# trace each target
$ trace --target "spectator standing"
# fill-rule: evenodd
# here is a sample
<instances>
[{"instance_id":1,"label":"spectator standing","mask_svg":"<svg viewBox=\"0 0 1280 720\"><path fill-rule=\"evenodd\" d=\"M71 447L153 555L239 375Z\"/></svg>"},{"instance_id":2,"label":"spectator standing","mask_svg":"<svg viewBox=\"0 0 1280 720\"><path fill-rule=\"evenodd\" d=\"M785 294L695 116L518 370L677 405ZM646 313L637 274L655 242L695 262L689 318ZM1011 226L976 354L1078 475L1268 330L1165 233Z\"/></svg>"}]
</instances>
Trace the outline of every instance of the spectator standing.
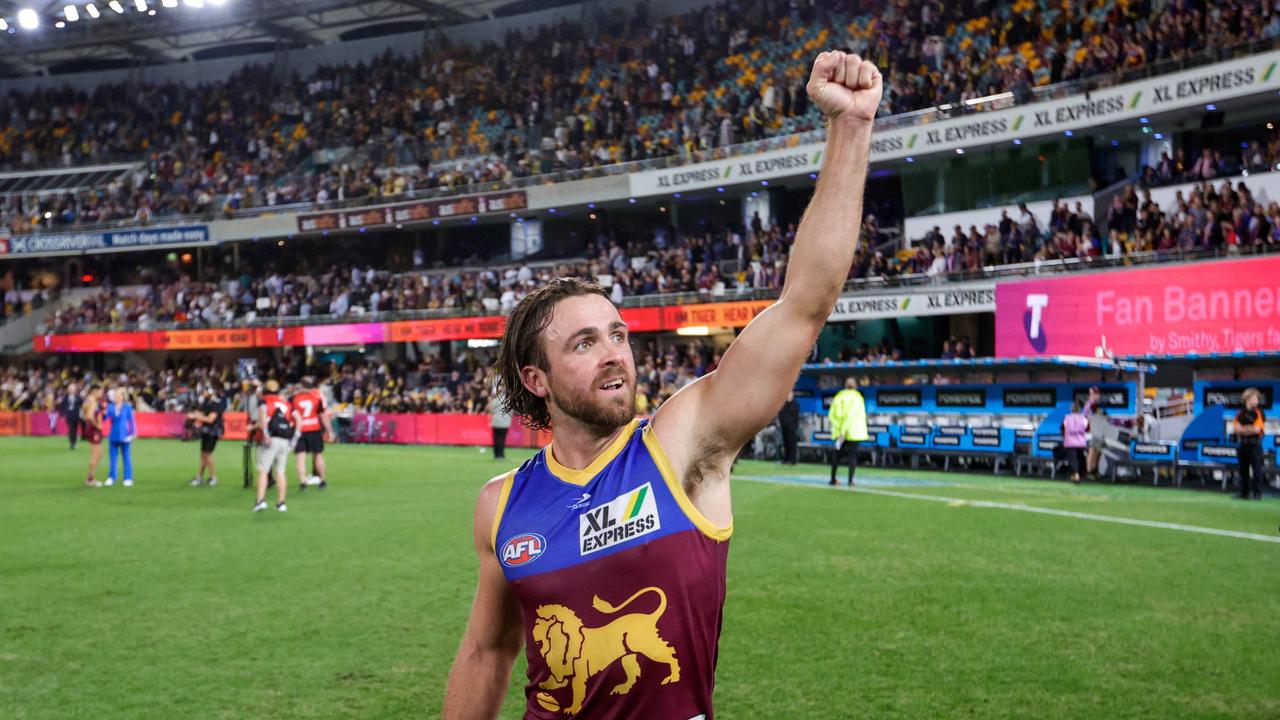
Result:
<instances>
[{"instance_id":1,"label":"spectator standing","mask_svg":"<svg viewBox=\"0 0 1280 720\"><path fill-rule=\"evenodd\" d=\"M59 410L67 426L69 449L74 451L81 426L81 416L84 402L75 383L71 383L67 387L61 402Z\"/></svg>"},{"instance_id":2,"label":"spectator standing","mask_svg":"<svg viewBox=\"0 0 1280 720\"><path fill-rule=\"evenodd\" d=\"M784 450L782 461L783 465L795 465L797 461L797 450L800 415L799 407L793 390L788 396L778 416Z\"/></svg>"},{"instance_id":3,"label":"spectator standing","mask_svg":"<svg viewBox=\"0 0 1280 720\"><path fill-rule=\"evenodd\" d=\"M1073 403L1071 412L1067 414L1062 423L1064 455L1071 473L1070 481L1074 484L1079 484L1084 463L1084 455L1088 445L1089 419L1082 413L1082 403L1078 400Z\"/></svg>"},{"instance_id":4,"label":"spectator standing","mask_svg":"<svg viewBox=\"0 0 1280 720\"><path fill-rule=\"evenodd\" d=\"M1260 407L1260 392L1255 388L1248 388L1242 395L1242 406L1233 423L1233 429L1238 441L1238 448L1237 452L1241 486L1239 498L1260 500L1265 475L1264 471L1262 441L1265 434L1265 416Z\"/></svg>"},{"instance_id":5,"label":"spectator standing","mask_svg":"<svg viewBox=\"0 0 1280 720\"><path fill-rule=\"evenodd\" d=\"M505 454L506 439L512 420L511 412L506 408L503 398L499 395L499 386L496 377L491 385L490 408L490 421L492 436L493 459L505 459Z\"/></svg>"}]
</instances>

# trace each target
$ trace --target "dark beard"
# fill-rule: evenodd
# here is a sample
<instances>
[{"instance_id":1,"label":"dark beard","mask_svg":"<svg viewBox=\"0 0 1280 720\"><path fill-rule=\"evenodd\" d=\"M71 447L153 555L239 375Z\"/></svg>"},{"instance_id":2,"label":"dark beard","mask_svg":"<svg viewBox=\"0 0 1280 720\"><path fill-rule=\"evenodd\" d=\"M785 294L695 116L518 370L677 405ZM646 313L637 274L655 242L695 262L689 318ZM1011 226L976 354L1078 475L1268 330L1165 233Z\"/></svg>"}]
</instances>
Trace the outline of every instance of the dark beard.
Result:
<instances>
[{"instance_id":1,"label":"dark beard","mask_svg":"<svg viewBox=\"0 0 1280 720\"><path fill-rule=\"evenodd\" d=\"M553 401L562 412L575 420L588 426L611 430L621 427L635 418L635 384L627 381L625 386L627 391L623 396L623 402L595 402L589 394L579 394L567 388L562 388L552 379L549 400Z\"/></svg>"}]
</instances>

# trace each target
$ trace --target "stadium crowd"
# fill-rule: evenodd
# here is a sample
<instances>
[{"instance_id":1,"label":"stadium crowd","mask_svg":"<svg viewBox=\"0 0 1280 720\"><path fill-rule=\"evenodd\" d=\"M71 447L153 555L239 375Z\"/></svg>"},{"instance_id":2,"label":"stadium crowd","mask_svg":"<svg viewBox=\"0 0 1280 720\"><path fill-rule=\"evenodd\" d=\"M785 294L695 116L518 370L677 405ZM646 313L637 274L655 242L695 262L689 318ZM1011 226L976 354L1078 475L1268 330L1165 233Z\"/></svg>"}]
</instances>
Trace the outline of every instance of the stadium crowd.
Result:
<instances>
[{"instance_id":1,"label":"stadium crowd","mask_svg":"<svg viewBox=\"0 0 1280 720\"><path fill-rule=\"evenodd\" d=\"M186 275L122 289L107 287L73 307L57 310L49 325L56 330L95 325L150 327L157 323L175 323L186 326L217 326L240 320L274 317L342 316L417 310L453 309L470 314L505 314L528 292L555 277L572 276L601 282L617 303L630 296L664 293L720 294L745 289L779 289L784 278L788 251L795 238L795 224L766 226L758 224L748 229L717 229L700 233L686 233L667 228L633 236L604 230L585 249L586 259L546 264L435 271L420 269L397 273L312 252L288 270L276 270L257 278L247 273L215 280L194 279ZM878 229L873 218L864 226L867 237L878 238Z\"/></svg>"},{"instance_id":2,"label":"stadium crowd","mask_svg":"<svg viewBox=\"0 0 1280 720\"><path fill-rule=\"evenodd\" d=\"M896 114L1008 91L1025 101L1035 87L1141 67L1148 63L1280 36L1280 13L1273 4L1229 3L1208 9L1203 3L1099 0L1046 9L1030 2L912 0L874 8L860 1L726 0L685 14L655 21L646 4L609 11L589 27L571 22L508 34L500 45L470 46L439 39L429 52L410 58L388 54L352 66L326 66L305 77L280 78L260 67L246 67L222 82L199 85L102 85L92 92L48 88L9 96L0 103L0 164L13 167L68 166L124 160L141 163L104 186L77 193L7 196L0 205L0 219L14 232L116 221L145 222L163 216L236 212L245 207L390 196L434 188L455 188L671 155L700 155L735 143L815 129L820 121L804 92L808 58L821 47L846 46L864 54L886 71L887 86L882 114ZM352 150L327 166L313 166L314 150Z\"/></svg>"},{"instance_id":3,"label":"stadium crowd","mask_svg":"<svg viewBox=\"0 0 1280 720\"><path fill-rule=\"evenodd\" d=\"M417 360L380 361L352 358L307 364L293 356L259 362L254 376L245 375L237 364L216 364L210 358L180 362L169 359L165 369L99 373L67 362L55 365L35 364L0 367L0 412L22 411L56 413L70 392L84 393L88 385L99 384L129 388L138 411L185 412L197 408L204 388L213 386L226 398L229 411L248 411L256 391L254 380L275 379L287 386L307 375L315 378L330 410L339 420L348 420L356 413L488 413L492 410L493 388L488 372L492 359L490 351L472 350L454 358L431 356ZM707 340L685 340L677 344L648 339L636 341L637 405L639 413L652 412L679 389L716 368L721 354Z\"/></svg>"},{"instance_id":4,"label":"stadium crowd","mask_svg":"<svg viewBox=\"0 0 1280 720\"><path fill-rule=\"evenodd\" d=\"M749 289L781 289L795 224L686 233L666 228L629 237L605 231L586 247L584 260L477 269L390 271L365 264L344 264L321 253L300 261L292 270L205 280L184 276L117 289L109 285L77 306L57 310L49 325L56 331L98 326L149 328L163 322L186 327L209 327L262 318L344 316L442 309L471 315L506 314L523 295L554 277L572 276L601 282L618 304L628 297L666 293L695 294L713 298ZM1161 208L1152 200L1151 189L1128 186L1114 197L1101 229L1080 204L1055 203L1046 223L1024 205L982 228L955 226L949 236L938 226L900 253L877 251L875 241L881 237L874 216L869 216L862 236L873 239L856 253L849 279L927 276L938 280L971 278L991 266L1064 260L1122 259L1152 251L1181 257L1269 251L1280 247L1280 202L1258 202L1245 181L1202 182Z\"/></svg>"}]
</instances>

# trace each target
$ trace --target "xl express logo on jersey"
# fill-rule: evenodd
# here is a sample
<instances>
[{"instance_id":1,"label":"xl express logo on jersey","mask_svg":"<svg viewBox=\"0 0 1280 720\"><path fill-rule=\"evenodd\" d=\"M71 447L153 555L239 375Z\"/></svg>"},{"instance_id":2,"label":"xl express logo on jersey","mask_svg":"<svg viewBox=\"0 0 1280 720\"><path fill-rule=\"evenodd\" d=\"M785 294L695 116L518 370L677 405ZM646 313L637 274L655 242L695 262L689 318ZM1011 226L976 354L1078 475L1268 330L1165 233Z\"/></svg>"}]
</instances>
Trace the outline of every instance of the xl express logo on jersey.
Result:
<instances>
[{"instance_id":1,"label":"xl express logo on jersey","mask_svg":"<svg viewBox=\"0 0 1280 720\"><path fill-rule=\"evenodd\" d=\"M503 545L500 556L501 562L508 567L515 567L530 563L535 560L546 551L546 539L538 533L525 533L511 538Z\"/></svg>"},{"instance_id":2,"label":"xl express logo on jersey","mask_svg":"<svg viewBox=\"0 0 1280 720\"><path fill-rule=\"evenodd\" d=\"M659 515L650 484L645 485L580 515L580 554L584 556L654 532L660 529Z\"/></svg>"}]
</instances>

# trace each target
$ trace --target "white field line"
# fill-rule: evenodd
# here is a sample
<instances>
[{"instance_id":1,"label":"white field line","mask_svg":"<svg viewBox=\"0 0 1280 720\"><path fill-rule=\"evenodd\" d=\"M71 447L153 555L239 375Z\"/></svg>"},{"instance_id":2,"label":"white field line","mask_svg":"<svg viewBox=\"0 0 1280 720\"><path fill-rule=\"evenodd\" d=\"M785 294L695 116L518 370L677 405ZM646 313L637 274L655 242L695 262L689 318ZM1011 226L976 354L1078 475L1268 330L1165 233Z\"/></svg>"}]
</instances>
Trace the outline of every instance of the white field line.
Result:
<instances>
[{"instance_id":1,"label":"white field line","mask_svg":"<svg viewBox=\"0 0 1280 720\"><path fill-rule=\"evenodd\" d=\"M922 500L974 507L1010 510L1110 523L1244 539L1280 544L1280 535L1274 536L1189 525L1039 507L1024 504L976 500L911 492L903 492L856 486L849 488L843 485L833 488L823 485L808 485L790 481L758 477L739 476L739 479L798 487L809 487L828 490L849 490L861 493L916 500Z\"/></svg>"}]
</instances>

